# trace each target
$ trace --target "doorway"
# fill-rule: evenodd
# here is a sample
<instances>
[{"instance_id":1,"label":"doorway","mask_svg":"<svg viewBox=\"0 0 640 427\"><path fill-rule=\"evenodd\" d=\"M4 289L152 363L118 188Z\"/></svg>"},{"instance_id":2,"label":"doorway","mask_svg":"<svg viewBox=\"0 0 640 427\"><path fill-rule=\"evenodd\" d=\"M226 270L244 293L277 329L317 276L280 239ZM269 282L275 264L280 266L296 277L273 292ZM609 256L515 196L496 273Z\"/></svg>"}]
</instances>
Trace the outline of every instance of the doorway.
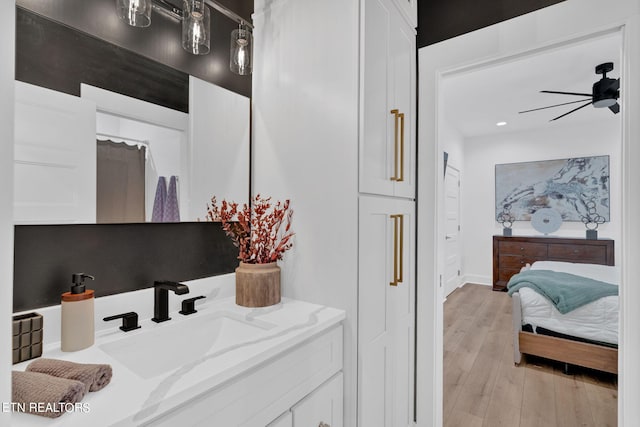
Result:
<instances>
[{"instance_id":1,"label":"doorway","mask_svg":"<svg viewBox=\"0 0 640 427\"><path fill-rule=\"evenodd\" d=\"M440 85L444 101L439 120L439 128L448 139L440 143L446 148L451 144L449 134L459 134L458 148L463 154L466 186L461 196L465 207L461 220L468 228L461 251L467 273L474 278L473 283L492 284L493 266L492 236L503 232L497 221L495 168L501 164L605 155L610 157L610 195L611 221L601 225L600 236L613 239L619 248L622 236L621 223L621 116L606 109L584 108L557 121L549 121L575 108L572 104L522 114L518 112L531 108L564 103L566 95L540 94L540 90L588 91L599 78L594 69L599 63L612 62L617 68L615 78L619 76L622 37L618 31L556 47L474 69L445 74ZM500 293L496 302L485 301L482 292L466 293L464 298L470 298L465 314L480 313L474 323L492 325L488 332L481 328L466 334L466 344L452 345L450 332L444 330L444 425L452 425L451 420L459 420L462 413L493 423L500 414L492 413L492 401L504 401L500 382L513 383L520 377L520 399L515 399L511 411L517 417L508 421L514 426L531 419L531 413L552 413L531 408L530 389L546 381L553 386L555 368L551 367L539 378L527 381L531 375L531 365L513 369L513 360L505 365L499 362L501 356L513 351L495 352L496 347L503 349L511 345L507 331L511 331L509 296ZM479 377L479 369L486 376L480 398L469 400L465 393L452 393L447 390L458 387L451 382L453 374L468 392L474 385L465 383ZM445 200L445 211L439 222L445 236L444 291L448 293L449 263L450 208ZM585 230L583 223L565 221L560 229L551 235L558 237L584 238ZM590 412L584 420L592 420L588 395L578 391L585 388L585 378L575 374L576 391L571 397ZM513 236L540 235L528 221L516 221L513 225ZM505 312L507 320L497 320L497 309L483 313L482 309L493 304ZM608 400L607 421L615 423L615 400ZM543 423L552 426L561 422L562 413L554 414ZM442 194L449 200L451 189L445 178ZM453 327L465 330L460 324L453 325L447 318L446 307L444 328ZM455 349L469 353L461 367L460 358ZM494 341L479 341L485 335ZM487 94L500 92L489 99Z\"/></svg>"},{"instance_id":2,"label":"doorway","mask_svg":"<svg viewBox=\"0 0 640 427\"><path fill-rule=\"evenodd\" d=\"M440 84L447 73L468 71L518 59L529 54L550 50L595 36L621 30L625 34L622 50L622 64L625 75L622 81L623 89L626 81L634 81L636 68L629 67L629 60L633 65L640 54L640 44L634 36L640 32L640 20L636 19L637 11L626 8L602 12L592 1L584 4L568 3L562 7L544 9L533 14L522 16L511 22L448 41L437 46L421 49L419 56L421 74L420 91L421 107L420 128L421 142L420 165L432 165L440 170L419 169L420 224L437 224L444 216L442 207L433 209L433 200L441 200L443 170L441 165L442 147L437 143L439 133L438 115L443 102ZM418 334L418 394L419 398L418 413L420 425L442 425L442 299L441 274L444 263L444 251L440 249L444 239L443 228L423 226L419 229L418 248L418 288L423 290L418 295L418 325L423 325ZM628 262L631 253L640 249L636 241L629 237L638 235L637 227L632 220L634 209L638 209L640 200L632 192L633 182L640 179L632 166L640 156L634 144L640 129L631 119L640 107L640 100L637 91L630 91L621 111L623 119L622 170L622 226L625 232L617 246L622 249L618 261L622 266L620 335L622 340L620 395L631 400L640 390L636 382L624 377L624 373L636 379L636 371L625 360L632 360L639 347L637 338L629 331L625 331L625 324L635 324L637 314L625 306L632 303L629 296L637 300L640 294L628 286L631 272L636 272L637 267ZM619 398L620 419L634 419L637 408ZM557 22L562 19L565 25L550 34L541 30L543 23ZM576 15L591 17L588 21L571 19ZM463 211L473 203L463 198Z\"/></svg>"}]
</instances>

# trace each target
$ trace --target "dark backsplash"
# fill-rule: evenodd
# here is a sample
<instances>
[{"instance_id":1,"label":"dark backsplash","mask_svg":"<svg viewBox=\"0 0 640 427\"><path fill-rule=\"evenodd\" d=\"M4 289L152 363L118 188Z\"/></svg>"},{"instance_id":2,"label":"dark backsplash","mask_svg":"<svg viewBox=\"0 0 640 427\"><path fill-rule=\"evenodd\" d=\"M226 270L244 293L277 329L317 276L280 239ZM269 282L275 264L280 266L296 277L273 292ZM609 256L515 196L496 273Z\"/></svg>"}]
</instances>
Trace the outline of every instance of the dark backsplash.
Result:
<instances>
[{"instance_id":1,"label":"dark backsplash","mask_svg":"<svg viewBox=\"0 0 640 427\"><path fill-rule=\"evenodd\" d=\"M188 223L103 224L69 225L15 225L14 280L13 312L29 310L60 303L60 295L69 290L72 273L81 272L95 276L95 281L87 280L87 289L94 289L97 297L109 295L152 287L155 280L185 281L233 272L238 264L237 251L218 223L195 222Z\"/></svg>"}]
</instances>

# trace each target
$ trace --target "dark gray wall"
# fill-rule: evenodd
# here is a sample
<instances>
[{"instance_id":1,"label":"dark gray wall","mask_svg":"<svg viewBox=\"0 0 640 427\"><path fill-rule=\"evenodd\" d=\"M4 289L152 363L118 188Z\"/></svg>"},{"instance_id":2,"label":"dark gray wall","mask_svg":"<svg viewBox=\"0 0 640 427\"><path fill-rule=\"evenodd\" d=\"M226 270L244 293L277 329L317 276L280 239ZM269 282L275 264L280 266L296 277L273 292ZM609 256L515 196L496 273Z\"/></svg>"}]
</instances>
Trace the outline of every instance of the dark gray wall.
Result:
<instances>
[{"instance_id":1,"label":"dark gray wall","mask_svg":"<svg viewBox=\"0 0 640 427\"><path fill-rule=\"evenodd\" d=\"M451 38L513 18L561 2L565 0L419 0L418 5L418 35L417 44L419 48Z\"/></svg>"},{"instance_id":2,"label":"dark gray wall","mask_svg":"<svg viewBox=\"0 0 640 427\"><path fill-rule=\"evenodd\" d=\"M184 281L233 272L238 264L237 251L218 223L196 222L189 223L104 224L98 225L25 225L15 227L14 280L13 304L14 312L59 304L61 293L69 291L72 273L82 272L95 276L95 281L86 281L87 288L95 290L97 297L152 287L155 280Z\"/></svg>"},{"instance_id":3,"label":"dark gray wall","mask_svg":"<svg viewBox=\"0 0 640 427\"><path fill-rule=\"evenodd\" d=\"M188 112L189 84L188 74L157 62L135 53L18 7L16 11L16 49L15 78L21 81L76 96L80 96L80 84L85 83L114 92L184 112Z\"/></svg>"}]
</instances>

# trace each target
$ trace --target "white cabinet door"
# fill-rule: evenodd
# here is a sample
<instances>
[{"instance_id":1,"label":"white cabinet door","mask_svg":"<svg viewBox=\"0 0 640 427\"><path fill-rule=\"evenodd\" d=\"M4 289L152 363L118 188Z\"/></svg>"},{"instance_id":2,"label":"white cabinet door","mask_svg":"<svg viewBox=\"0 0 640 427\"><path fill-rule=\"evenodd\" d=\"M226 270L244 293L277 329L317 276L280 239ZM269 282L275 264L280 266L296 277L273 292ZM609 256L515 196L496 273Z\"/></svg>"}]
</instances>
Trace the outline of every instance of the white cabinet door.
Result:
<instances>
[{"instance_id":1,"label":"white cabinet door","mask_svg":"<svg viewBox=\"0 0 640 427\"><path fill-rule=\"evenodd\" d=\"M341 371L331 379L315 390L292 408L293 422L294 427L343 427L343 375Z\"/></svg>"},{"instance_id":2,"label":"white cabinet door","mask_svg":"<svg viewBox=\"0 0 640 427\"><path fill-rule=\"evenodd\" d=\"M411 27L416 28L417 26L417 21L418 17L417 14L417 10L418 0L394 0L406 20Z\"/></svg>"},{"instance_id":3,"label":"white cabinet door","mask_svg":"<svg viewBox=\"0 0 640 427\"><path fill-rule=\"evenodd\" d=\"M14 221L19 224L96 223L96 112L95 103L70 95L16 81L15 92Z\"/></svg>"},{"instance_id":4,"label":"white cabinet door","mask_svg":"<svg viewBox=\"0 0 640 427\"><path fill-rule=\"evenodd\" d=\"M267 425L267 427L293 427L293 421L292 412L288 411L282 415L272 422Z\"/></svg>"},{"instance_id":5,"label":"white cabinet door","mask_svg":"<svg viewBox=\"0 0 640 427\"><path fill-rule=\"evenodd\" d=\"M415 281L413 271L414 265L415 203L407 200L365 196L360 196L359 255L359 314L358 318L359 332L359 392L358 417L360 427L402 427L411 425L413 412L414 334L414 321Z\"/></svg>"},{"instance_id":6,"label":"white cabinet door","mask_svg":"<svg viewBox=\"0 0 640 427\"><path fill-rule=\"evenodd\" d=\"M416 55L415 32L402 19L396 5L389 0L366 0L363 5L362 90L362 109L360 155L360 192L411 198L415 198L415 163Z\"/></svg>"}]
</instances>

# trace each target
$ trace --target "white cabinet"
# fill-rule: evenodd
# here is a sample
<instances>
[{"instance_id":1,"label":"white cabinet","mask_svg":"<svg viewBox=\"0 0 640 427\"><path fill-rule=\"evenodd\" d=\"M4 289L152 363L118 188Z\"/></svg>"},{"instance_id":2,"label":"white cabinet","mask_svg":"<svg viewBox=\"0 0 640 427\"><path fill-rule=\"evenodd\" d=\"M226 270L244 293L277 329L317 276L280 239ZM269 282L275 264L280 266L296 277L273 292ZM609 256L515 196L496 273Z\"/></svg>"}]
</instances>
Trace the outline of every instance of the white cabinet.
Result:
<instances>
[{"instance_id":1,"label":"white cabinet","mask_svg":"<svg viewBox=\"0 0 640 427\"><path fill-rule=\"evenodd\" d=\"M414 353L415 249L415 203L409 200L368 196L360 196L359 232L359 311L358 315L359 333L359 381L358 418L360 427L402 427L411 425L413 415Z\"/></svg>"},{"instance_id":2,"label":"white cabinet","mask_svg":"<svg viewBox=\"0 0 640 427\"><path fill-rule=\"evenodd\" d=\"M293 420L293 427L343 427L343 373L339 373L324 384L292 408Z\"/></svg>"},{"instance_id":3,"label":"white cabinet","mask_svg":"<svg viewBox=\"0 0 640 427\"><path fill-rule=\"evenodd\" d=\"M407 21L412 28L417 28L417 12L418 0L394 0L401 12L403 16Z\"/></svg>"},{"instance_id":4,"label":"white cabinet","mask_svg":"<svg viewBox=\"0 0 640 427\"><path fill-rule=\"evenodd\" d=\"M293 427L293 417L291 411L287 411L275 420L267 425L267 427Z\"/></svg>"},{"instance_id":5,"label":"white cabinet","mask_svg":"<svg viewBox=\"0 0 640 427\"><path fill-rule=\"evenodd\" d=\"M340 372L337 374L304 398L290 409L266 426L268 427L343 427L343 374Z\"/></svg>"},{"instance_id":6,"label":"white cabinet","mask_svg":"<svg viewBox=\"0 0 640 427\"><path fill-rule=\"evenodd\" d=\"M343 327L340 325L322 333L281 354L276 354L272 360L248 372L239 375L225 385L204 391L201 395L176 408L170 410L145 424L157 427L191 426L280 427L290 427L288 412L292 416L295 426L308 426L295 423L295 408L300 402L300 414L316 415L309 412L310 408L304 409L306 397L313 396L317 390L319 398L312 400L322 405L329 400L337 411L326 416L342 416L342 380L343 342ZM324 408L318 415L325 416ZM325 388L331 382L332 386ZM340 392L336 393L338 387Z\"/></svg>"},{"instance_id":7,"label":"white cabinet","mask_svg":"<svg viewBox=\"0 0 640 427\"><path fill-rule=\"evenodd\" d=\"M416 46L414 25L407 18L410 11L415 20L415 2L403 0L362 0L361 61L361 126L359 152L359 220L358 391L358 426L363 427L404 427L412 425L414 400L415 258L415 221L416 99Z\"/></svg>"},{"instance_id":8,"label":"white cabinet","mask_svg":"<svg viewBox=\"0 0 640 427\"><path fill-rule=\"evenodd\" d=\"M415 30L404 21L395 3L391 0L362 0L362 47L361 70L362 82L361 101L362 109L359 159L360 165L359 188L361 193L366 193L411 198L415 198L416 130L416 47Z\"/></svg>"}]
</instances>

